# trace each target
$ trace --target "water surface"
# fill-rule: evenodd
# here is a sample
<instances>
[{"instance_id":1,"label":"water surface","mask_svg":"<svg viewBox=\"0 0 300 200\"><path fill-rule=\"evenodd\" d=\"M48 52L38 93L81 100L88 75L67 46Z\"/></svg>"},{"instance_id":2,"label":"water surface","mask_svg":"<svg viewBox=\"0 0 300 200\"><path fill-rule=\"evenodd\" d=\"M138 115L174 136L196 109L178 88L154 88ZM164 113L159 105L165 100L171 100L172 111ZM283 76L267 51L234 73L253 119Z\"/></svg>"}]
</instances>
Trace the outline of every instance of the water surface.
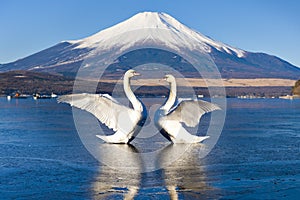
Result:
<instances>
[{"instance_id":1,"label":"water surface","mask_svg":"<svg viewBox=\"0 0 300 200\"><path fill-rule=\"evenodd\" d=\"M157 167L171 156L183 151L185 152L181 157L171 164L155 171L143 173L143 166L147 160L141 159L138 152L152 151L151 141L140 139L131 145L108 146L103 143L102 147L112 149L109 158L117 160L120 156L113 150L117 148L129 153L120 155L125 161L123 170L117 170L97 161L86 149L79 138L74 123L71 108L65 104L57 104L55 99L47 99L35 101L31 99L13 99L9 101L4 98L0 98L0 193L1 199L135 199L276 199L284 198L296 200L300 193L300 100L266 99L228 99L226 122L220 138L217 144L208 156L203 159L198 158L201 145L186 146L182 145L171 145L161 136L157 134L153 142L158 142L162 149L157 156ZM204 118L203 130L205 130L205 123L208 118Z\"/></svg>"}]
</instances>

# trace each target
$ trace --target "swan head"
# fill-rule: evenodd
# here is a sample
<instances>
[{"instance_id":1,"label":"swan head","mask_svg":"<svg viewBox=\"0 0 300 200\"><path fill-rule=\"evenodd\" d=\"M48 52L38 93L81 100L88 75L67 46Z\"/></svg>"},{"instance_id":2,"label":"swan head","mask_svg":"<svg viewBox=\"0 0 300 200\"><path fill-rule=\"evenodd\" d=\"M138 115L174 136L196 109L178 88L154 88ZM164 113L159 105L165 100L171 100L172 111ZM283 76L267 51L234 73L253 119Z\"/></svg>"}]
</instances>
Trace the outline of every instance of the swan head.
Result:
<instances>
[{"instance_id":1,"label":"swan head","mask_svg":"<svg viewBox=\"0 0 300 200\"><path fill-rule=\"evenodd\" d=\"M132 69L131 69L127 71L126 72L124 76L124 77L131 78L135 76L139 76L141 74Z\"/></svg>"},{"instance_id":2,"label":"swan head","mask_svg":"<svg viewBox=\"0 0 300 200\"><path fill-rule=\"evenodd\" d=\"M168 74L164 76L163 80L167 81L168 83L172 83L176 82L175 77L173 75L169 74Z\"/></svg>"}]
</instances>

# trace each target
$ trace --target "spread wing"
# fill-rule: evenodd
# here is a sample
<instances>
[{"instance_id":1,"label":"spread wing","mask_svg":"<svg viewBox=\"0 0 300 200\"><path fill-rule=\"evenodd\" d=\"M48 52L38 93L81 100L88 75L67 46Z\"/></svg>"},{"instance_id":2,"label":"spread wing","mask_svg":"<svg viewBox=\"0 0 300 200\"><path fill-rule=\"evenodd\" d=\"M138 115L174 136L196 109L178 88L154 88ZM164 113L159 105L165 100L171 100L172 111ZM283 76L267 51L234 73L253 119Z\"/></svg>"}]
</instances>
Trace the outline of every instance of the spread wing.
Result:
<instances>
[{"instance_id":1,"label":"spread wing","mask_svg":"<svg viewBox=\"0 0 300 200\"><path fill-rule=\"evenodd\" d=\"M99 121L105 124L106 126L115 131L118 131L120 128L120 124L119 119L128 115L127 119L131 118L130 115L133 114L134 110L122 105L109 95L107 94L88 94L84 93L82 94L78 94L64 95L58 98L58 102L62 102L67 103L73 106L89 112L99 119Z\"/></svg>"},{"instance_id":2,"label":"spread wing","mask_svg":"<svg viewBox=\"0 0 300 200\"><path fill-rule=\"evenodd\" d=\"M221 109L218 105L208 102L200 100L186 100L179 102L166 116L168 120L174 120L185 123L187 126L194 127L199 123L201 118L203 114L214 111L215 110L221 110Z\"/></svg>"}]
</instances>

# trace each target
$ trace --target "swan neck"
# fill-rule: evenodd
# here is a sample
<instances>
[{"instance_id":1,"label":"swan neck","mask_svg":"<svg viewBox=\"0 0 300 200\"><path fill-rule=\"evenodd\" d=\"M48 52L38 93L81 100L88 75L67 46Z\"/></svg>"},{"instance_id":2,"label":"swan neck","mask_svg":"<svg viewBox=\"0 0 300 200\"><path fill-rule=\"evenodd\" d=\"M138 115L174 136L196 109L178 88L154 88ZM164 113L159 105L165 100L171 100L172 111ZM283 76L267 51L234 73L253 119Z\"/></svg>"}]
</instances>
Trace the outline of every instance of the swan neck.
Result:
<instances>
[{"instance_id":1,"label":"swan neck","mask_svg":"<svg viewBox=\"0 0 300 200\"><path fill-rule=\"evenodd\" d=\"M174 104L176 100L176 92L177 94L176 82L171 82L170 85L170 90L168 99L163 108L165 110L169 111L172 107Z\"/></svg>"},{"instance_id":2,"label":"swan neck","mask_svg":"<svg viewBox=\"0 0 300 200\"><path fill-rule=\"evenodd\" d=\"M143 109L141 104L139 100L137 99L130 86L130 78L125 76L124 79L124 83L123 81L125 94L131 103L134 109L135 110L142 111Z\"/></svg>"}]
</instances>

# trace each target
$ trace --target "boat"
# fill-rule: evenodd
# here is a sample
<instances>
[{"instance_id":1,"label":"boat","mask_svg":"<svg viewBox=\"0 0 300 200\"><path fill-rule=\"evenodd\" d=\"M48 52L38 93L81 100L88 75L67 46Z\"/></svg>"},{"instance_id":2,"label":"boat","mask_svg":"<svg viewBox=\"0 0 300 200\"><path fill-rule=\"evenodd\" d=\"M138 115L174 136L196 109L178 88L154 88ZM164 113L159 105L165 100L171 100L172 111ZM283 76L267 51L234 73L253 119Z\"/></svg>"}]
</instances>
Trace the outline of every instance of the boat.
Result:
<instances>
[{"instance_id":1,"label":"boat","mask_svg":"<svg viewBox=\"0 0 300 200\"><path fill-rule=\"evenodd\" d=\"M296 99L300 99L300 95L288 95L284 96L279 96L280 99L290 99L291 100Z\"/></svg>"},{"instance_id":2,"label":"boat","mask_svg":"<svg viewBox=\"0 0 300 200\"><path fill-rule=\"evenodd\" d=\"M11 98L15 98L22 99L27 98L31 95L23 94L19 93L21 92L18 92L14 93L12 95L8 95L7 98L9 101Z\"/></svg>"},{"instance_id":3,"label":"boat","mask_svg":"<svg viewBox=\"0 0 300 200\"><path fill-rule=\"evenodd\" d=\"M59 96L53 93L50 94L52 95L45 95L47 94L42 95L38 93L34 93L36 94L33 94L33 98L34 100L41 99L45 99L56 98Z\"/></svg>"},{"instance_id":4,"label":"boat","mask_svg":"<svg viewBox=\"0 0 300 200\"><path fill-rule=\"evenodd\" d=\"M53 93L51 93L51 98L57 98L59 96Z\"/></svg>"}]
</instances>

